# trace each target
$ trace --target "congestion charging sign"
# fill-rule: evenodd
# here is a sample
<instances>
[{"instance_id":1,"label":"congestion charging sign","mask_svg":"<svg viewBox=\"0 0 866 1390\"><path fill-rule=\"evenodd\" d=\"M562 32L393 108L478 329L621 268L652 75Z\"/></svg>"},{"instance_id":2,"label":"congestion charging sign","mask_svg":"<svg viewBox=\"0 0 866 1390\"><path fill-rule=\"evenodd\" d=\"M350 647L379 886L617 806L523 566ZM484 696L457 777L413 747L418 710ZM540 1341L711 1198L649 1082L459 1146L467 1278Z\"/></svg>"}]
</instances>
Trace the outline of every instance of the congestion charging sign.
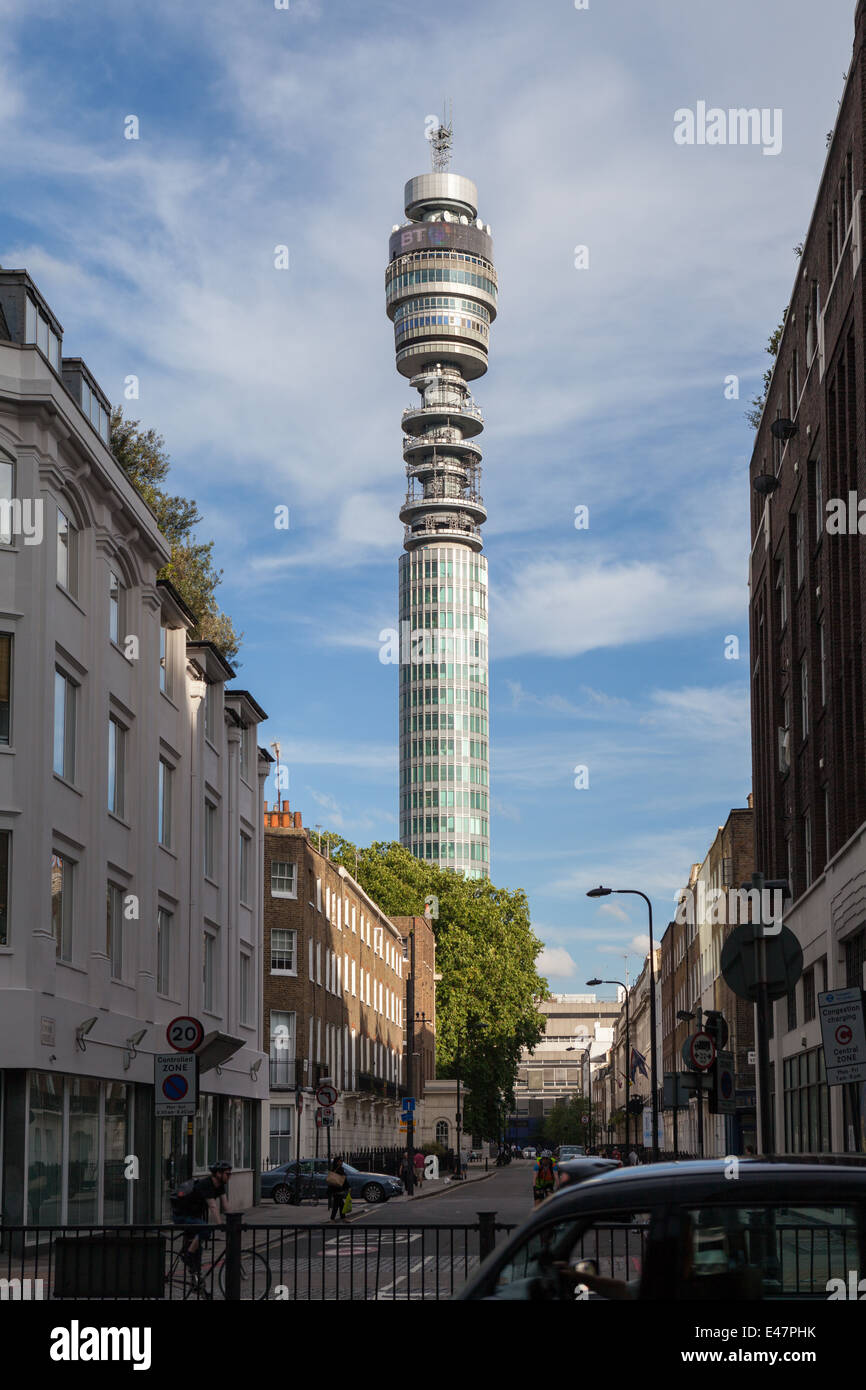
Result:
<instances>
[{"instance_id":1,"label":"congestion charging sign","mask_svg":"<svg viewBox=\"0 0 866 1390\"><path fill-rule=\"evenodd\" d=\"M863 991L855 987L818 994L818 1007L821 1024L827 1085L866 1081L866 1029L864 1025L864 1000Z\"/></svg>"}]
</instances>

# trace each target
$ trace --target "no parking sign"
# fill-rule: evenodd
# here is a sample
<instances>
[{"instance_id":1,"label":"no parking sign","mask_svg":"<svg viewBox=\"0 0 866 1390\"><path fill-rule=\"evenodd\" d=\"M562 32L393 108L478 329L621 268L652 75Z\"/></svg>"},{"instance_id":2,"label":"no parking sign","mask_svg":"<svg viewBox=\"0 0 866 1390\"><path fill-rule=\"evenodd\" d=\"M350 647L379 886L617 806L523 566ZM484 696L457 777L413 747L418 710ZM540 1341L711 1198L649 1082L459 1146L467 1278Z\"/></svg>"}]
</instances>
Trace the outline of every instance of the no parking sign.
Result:
<instances>
[{"instance_id":1,"label":"no parking sign","mask_svg":"<svg viewBox=\"0 0 866 1390\"><path fill-rule=\"evenodd\" d=\"M180 1053L154 1055L154 1089L156 1117L190 1116L195 1114L197 1105L197 1069L198 1059L192 1055Z\"/></svg>"}]
</instances>

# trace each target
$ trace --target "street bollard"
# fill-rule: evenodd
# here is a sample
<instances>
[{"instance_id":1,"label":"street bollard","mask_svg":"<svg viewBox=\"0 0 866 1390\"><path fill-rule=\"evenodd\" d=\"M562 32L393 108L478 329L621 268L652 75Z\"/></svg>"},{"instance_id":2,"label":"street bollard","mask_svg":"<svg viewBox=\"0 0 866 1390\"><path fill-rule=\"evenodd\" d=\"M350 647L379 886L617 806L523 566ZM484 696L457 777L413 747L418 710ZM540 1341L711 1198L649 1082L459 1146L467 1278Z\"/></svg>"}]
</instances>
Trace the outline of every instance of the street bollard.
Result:
<instances>
[{"instance_id":1,"label":"street bollard","mask_svg":"<svg viewBox=\"0 0 866 1390\"><path fill-rule=\"evenodd\" d=\"M225 1297L227 1301L241 1301L241 1265L242 1213L225 1213L226 1233L225 1258Z\"/></svg>"},{"instance_id":2,"label":"street bollard","mask_svg":"<svg viewBox=\"0 0 866 1390\"><path fill-rule=\"evenodd\" d=\"M496 1239L495 1228L496 1211L477 1212L479 1227L479 1256L482 1261L494 1251Z\"/></svg>"}]
</instances>

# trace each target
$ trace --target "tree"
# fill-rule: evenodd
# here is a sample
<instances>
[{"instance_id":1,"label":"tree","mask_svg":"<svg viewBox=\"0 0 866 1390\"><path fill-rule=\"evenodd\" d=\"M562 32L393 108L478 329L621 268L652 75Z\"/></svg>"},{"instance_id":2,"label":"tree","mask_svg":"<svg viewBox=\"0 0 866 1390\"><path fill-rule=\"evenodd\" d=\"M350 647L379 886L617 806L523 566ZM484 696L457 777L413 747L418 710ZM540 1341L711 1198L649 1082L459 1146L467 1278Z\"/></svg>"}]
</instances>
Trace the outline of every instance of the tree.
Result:
<instances>
[{"instance_id":1,"label":"tree","mask_svg":"<svg viewBox=\"0 0 866 1390\"><path fill-rule=\"evenodd\" d=\"M114 457L140 495L152 511L159 527L171 547L171 559L158 575L172 583L199 621L191 636L195 639L213 641L228 661L234 658L239 650L243 634L235 631L231 618L220 610L214 592L221 581L222 571L214 568L212 558L213 542L197 542L192 529L202 520L195 501L167 493L162 487L171 465L163 437L153 429L141 430L137 420L126 420L119 405L113 410L111 422L111 446Z\"/></svg>"},{"instance_id":2,"label":"tree","mask_svg":"<svg viewBox=\"0 0 866 1390\"><path fill-rule=\"evenodd\" d=\"M746 418L756 431L759 426L769 390L774 368L770 365L764 373L762 393L752 399L750 407L746 412ZM768 340L766 351L775 360L777 356L788 311L787 306L783 313L781 321Z\"/></svg>"},{"instance_id":3,"label":"tree","mask_svg":"<svg viewBox=\"0 0 866 1390\"><path fill-rule=\"evenodd\" d=\"M498 889L487 880L468 880L455 872L418 860L401 844L380 842L361 850L340 837L329 837L331 858L343 864L388 916L422 914L426 897L434 893L439 899L439 918L432 923L437 945L437 969L442 976L437 992L437 1070L439 1077L455 1077L459 1050L461 1079L467 1086L464 1131L497 1138L502 1110L514 1107L514 1085L521 1049L535 1046L543 1035L544 1021L535 1004L549 993L547 983L537 972L534 963L543 945L532 931L525 892Z\"/></svg>"}]
</instances>

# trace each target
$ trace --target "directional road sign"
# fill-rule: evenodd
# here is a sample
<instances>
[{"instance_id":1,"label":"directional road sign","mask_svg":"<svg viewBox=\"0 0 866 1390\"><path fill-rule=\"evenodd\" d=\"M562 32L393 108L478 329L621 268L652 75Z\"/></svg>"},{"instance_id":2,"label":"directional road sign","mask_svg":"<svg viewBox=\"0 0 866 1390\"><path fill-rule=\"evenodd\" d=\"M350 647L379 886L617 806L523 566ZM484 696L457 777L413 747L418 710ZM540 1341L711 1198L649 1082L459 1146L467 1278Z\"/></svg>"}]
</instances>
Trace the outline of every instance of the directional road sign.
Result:
<instances>
[{"instance_id":1,"label":"directional road sign","mask_svg":"<svg viewBox=\"0 0 866 1390\"><path fill-rule=\"evenodd\" d=\"M154 1060L155 1117L190 1116L195 1114L197 1105L197 1060L193 1055L173 1053L155 1055Z\"/></svg>"},{"instance_id":2,"label":"directional road sign","mask_svg":"<svg viewBox=\"0 0 866 1390\"><path fill-rule=\"evenodd\" d=\"M324 1108L333 1106L337 1102L338 1093L336 1089L332 1084L327 1083L319 1086L316 1092L316 1099L319 1105Z\"/></svg>"}]
</instances>

